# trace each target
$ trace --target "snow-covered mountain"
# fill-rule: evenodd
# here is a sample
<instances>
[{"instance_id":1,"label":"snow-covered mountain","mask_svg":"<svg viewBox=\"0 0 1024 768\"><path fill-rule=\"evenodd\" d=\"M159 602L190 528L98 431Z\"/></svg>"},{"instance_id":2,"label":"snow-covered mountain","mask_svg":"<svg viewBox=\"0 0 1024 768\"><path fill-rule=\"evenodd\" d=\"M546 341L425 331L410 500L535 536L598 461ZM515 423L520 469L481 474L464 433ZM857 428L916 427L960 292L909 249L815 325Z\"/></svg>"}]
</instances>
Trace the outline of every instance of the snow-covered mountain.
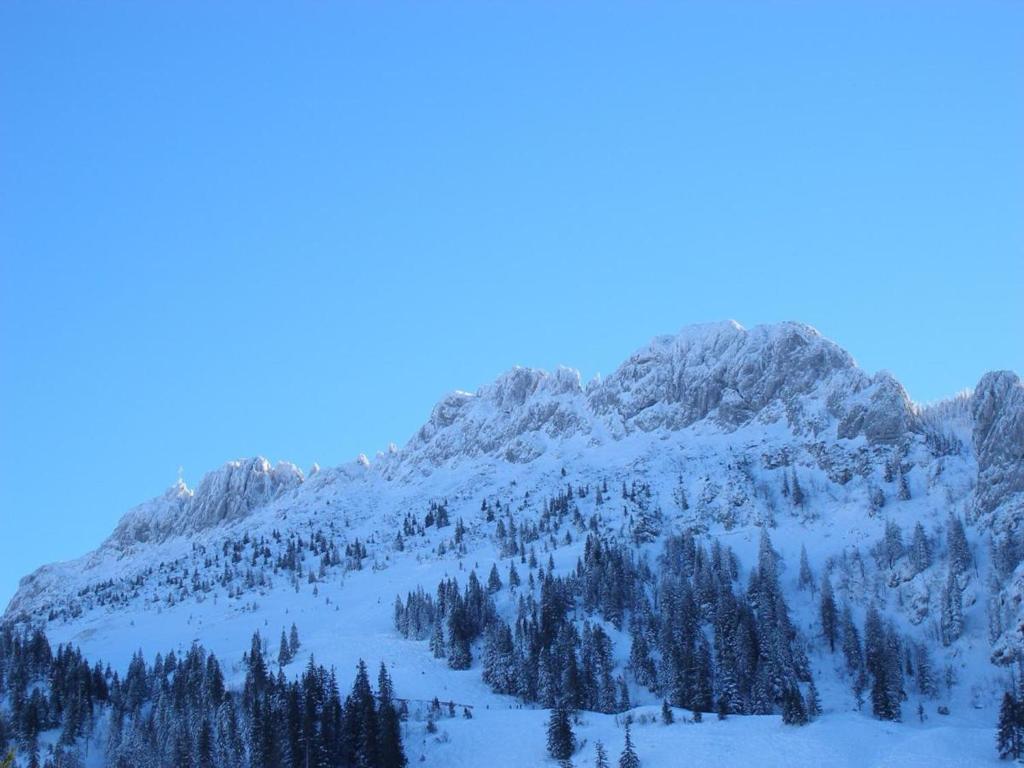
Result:
<instances>
[{"instance_id":1,"label":"snow-covered mountain","mask_svg":"<svg viewBox=\"0 0 1024 768\"><path fill-rule=\"evenodd\" d=\"M491 704L500 700L468 672L450 671L391 628L393 597L473 569L485 572L526 551L506 547L495 526L537 527L568 488L577 528L538 536L529 544L561 573L574 569L589 527L644 552L675 531L722 537L747 566L756 560L760 529L766 529L790 570L782 577L801 633L820 636L816 597L797 589L795 570L803 546L814 571L830 573L838 598L859 614L874 604L909 637L932 650L948 684L936 696L969 726L973 707L989 718L1024 649L1024 387L1012 371L986 373L973 390L932 406L916 405L889 373L867 374L844 349L804 324L789 323L751 328L728 322L689 327L676 335L658 337L628 358L611 376L582 385L578 371L514 368L474 393L456 391L442 399L406 445L337 467L303 472L292 464L257 458L230 462L205 476L194 490L181 483L127 512L100 548L74 561L45 566L23 579L3 618L6 623L41 626L55 639L73 641L90 654L124 666L137 646L184 647L196 638L228 659L240 659L252 630L298 622L316 659L346 664L372 647L395 663L396 687L414 697L433 698L439 688ZM962 626L951 636L942 618L953 570L946 544L951 521L966 522L972 564L954 579L963 604ZM812 652L812 664L829 684L821 686L827 712L854 709L843 670ZM909 538L919 523L927 559L914 558ZM629 639L612 631L621 668L626 670ZM894 552L891 546L894 528L903 534ZM442 514L453 526L429 525Z\"/></svg>"}]
</instances>

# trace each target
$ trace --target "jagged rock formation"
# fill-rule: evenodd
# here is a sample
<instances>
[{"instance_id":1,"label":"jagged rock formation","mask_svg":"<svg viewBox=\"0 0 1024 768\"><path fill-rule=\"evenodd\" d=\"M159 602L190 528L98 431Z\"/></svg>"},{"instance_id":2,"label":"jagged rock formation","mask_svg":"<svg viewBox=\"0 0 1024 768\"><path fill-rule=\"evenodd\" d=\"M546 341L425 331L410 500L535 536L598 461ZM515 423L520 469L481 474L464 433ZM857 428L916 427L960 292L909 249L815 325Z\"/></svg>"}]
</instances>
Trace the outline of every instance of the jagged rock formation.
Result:
<instances>
[{"instance_id":1,"label":"jagged rock formation","mask_svg":"<svg viewBox=\"0 0 1024 768\"><path fill-rule=\"evenodd\" d=\"M1009 371L990 372L982 377L971 398L971 413L973 420L973 445L978 464L978 487L976 495L976 510L982 514L990 513L1013 495L1024 491L1024 385L1016 374Z\"/></svg>"}]
</instances>

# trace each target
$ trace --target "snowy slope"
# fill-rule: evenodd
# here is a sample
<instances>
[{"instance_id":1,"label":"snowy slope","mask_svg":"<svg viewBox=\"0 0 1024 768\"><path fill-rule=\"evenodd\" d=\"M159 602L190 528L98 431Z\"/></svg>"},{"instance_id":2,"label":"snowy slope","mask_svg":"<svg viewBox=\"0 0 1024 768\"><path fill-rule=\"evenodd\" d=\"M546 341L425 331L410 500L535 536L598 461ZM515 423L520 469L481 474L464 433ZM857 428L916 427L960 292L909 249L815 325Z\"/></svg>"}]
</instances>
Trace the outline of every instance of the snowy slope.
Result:
<instances>
[{"instance_id":1,"label":"snowy slope","mask_svg":"<svg viewBox=\"0 0 1024 768\"><path fill-rule=\"evenodd\" d=\"M257 628L271 638L294 620L303 634L303 654L292 663L297 672L308 657L349 669L359 657L387 661L402 696L472 703L477 717L443 722L450 741L427 736L414 717L406 727L410 757L438 765L480 765L478 752L492 738L515 745L505 765L542 764L545 713L488 691L477 668L454 672L432 656L426 643L400 638L392 623L392 601L421 585L430 592L441 578L508 567L482 505L499 503L510 521L534 522L566 485L612 488L603 507L590 495L577 501L582 518L598 517L602 530L630 541L640 519L655 517L666 533L690 528L716 535L735 550L746 568L755 563L760 529L766 525L787 566L782 578L797 626L807 637L819 637L816 595L795 588L800 549L805 546L815 575L828 568L837 592L860 616L872 601L908 636L929 647L953 681L926 703L928 721L884 725L857 711L841 666L828 653L811 653L827 716L803 730L782 729L776 716L748 717L689 725L636 724L634 734L645 766L673 765L681 747L708 765L735 765L740 748L785 756L788 765L974 765L990 760L995 708L1024 646L1024 564L1020 564L1024 494L1024 385L1010 372L987 373L972 393L928 408L917 407L891 375L863 373L849 354L808 326L789 323L746 330L732 322L687 328L677 335L656 338L607 378L582 387L577 371L515 368L473 394L457 391L444 398L405 447L306 475L292 465L258 458L227 463L190 490L182 483L128 512L101 547L75 561L45 566L23 580L4 616L5 622L42 625L54 642L69 641L123 669L139 646L151 653L200 641L228 662L238 662ZM939 643L938 603L948 576L942 544L951 513L967 521L973 568L963 578L964 632L947 647ZM935 546L935 563L918 573L904 559L883 566L872 554L889 521L899 524L906 539L919 521ZM395 541L410 516L421 522L433 502L464 523L465 534L456 547L451 527L420 529ZM578 737L604 740L614 758L621 746L621 730L610 715L586 714ZM582 551L582 536L570 542L535 542L543 561L552 556L557 574L571 571ZM642 503L618 498L620 485L649 484L651 497ZM640 687L632 688L638 718L657 702ZM625 666L629 639L612 631L618 663ZM498 609L511 616L515 598L502 592ZM584 746L577 764L592 760Z\"/></svg>"}]
</instances>

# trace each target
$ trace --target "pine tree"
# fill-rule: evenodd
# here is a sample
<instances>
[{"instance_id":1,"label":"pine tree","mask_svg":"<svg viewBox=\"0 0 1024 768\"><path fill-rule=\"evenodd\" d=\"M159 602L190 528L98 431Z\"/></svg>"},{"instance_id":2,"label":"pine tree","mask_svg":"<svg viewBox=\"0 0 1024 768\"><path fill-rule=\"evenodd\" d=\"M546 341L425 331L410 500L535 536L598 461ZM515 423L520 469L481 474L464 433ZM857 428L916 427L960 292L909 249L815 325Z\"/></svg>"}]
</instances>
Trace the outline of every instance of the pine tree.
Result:
<instances>
[{"instance_id":1,"label":"pine tree","mask_svg":"<svg viewBox=\"0 0 1024 768\"><path fill-rule=\"evenodd\" d=\"M655 667L651 657L644 631L642 629L634 633L631 646L629 667L637 683L646 687L652 687L656 681Z\"/></svg>"},{"instance_id":2,"label":"pine tree","mask_svg":"<svg viewBox=\"0 0 1024 768\"><path fill-rule=\"evenodd\" d=\"M822 576L820 606L820 615L823 634L829 642L830 652L834 652L837 633L837 615L835 602L830 579L827 572L823 572Z\"/></svg>"},{"instance_id":3,"label":"pine tree","mask_svg":"<svg viewBox=\"0 0 1024 768\"><path fill-rule=\"evenodd\" d=\"M931 547L923 526L919 520L915 525L912 537L910 552L910 559L913 570L915 574L922 572L931 565Z\"/></svg>"},{"instance_id":4,"label":"pine tree","mask_svg":"<svg viewBox=\"0 0 1024 768\"><path fill-rule=\"evenodd\" d=\"M1018 759L1024 755L1024 722L1022 722L1021 705L1009 690L1004 695L1000 709L997 727L997 749L1000 759Z\"/></svg>"},{"instance_id":5,"label":"pine tree","mask_svg":"<svg viewBox=\"0 0 1024 768\"><path fill-rule=\"evenodd\" d=\"M640 762L632 743L630 724L627 720L625 727L625 740L624 747L619 759L619 768L640 768Z\"/></svg>"},{"instance_id":6,"label":"pine tree","mask_svg":"<svg viewBox=\"0 0 1024 768\"><path fill-rule=\"evenodd\" d=\"M729 706L726 700L720 697L717 703L716 710L718 720L726 720L729 713Z\"/></svg>"},{"instance_id":7,"label":"pine tree","mask_svg":"<svg viewBox=\"0 0 1024 768\"><path fill-rule=\"evenodd\" d=\"M666 698L663 701L661 713L662 720L665 725L670 725L674 723L674 716L673 711Z\"/></svg>"},{"instance_id":8,"label":"pine tree","mask_svg":"<svg viewBox=\"0 0 1024 768\"><path fill-rule=\"evenodd\" d=\"M899 498L905 501L911 499L911 493L906 474L901 472L899 483Z\"/></svg>"},{"instance_id":9,"label":"pine tree","mask_svg":"<svg viewBox=\"0 0 1024 768\"><path fill-rule=\"evenodd\" d=\"M813 587L813 574L809 565L806 549L803 545L801 547L798 586L801 590Z\"/></svg>"},{"instance_id":10,"label":"pine tree","mask_svg":"<svg viewBox=\"0 0 1024 768\"><path fill-rule=\"evenodd\" d=\"M792 474L791 489L791 496L794 506L802 506L805 500L805 496L796 474L795 469Z\"/></svg>"},{"instance_id":11,"label":"pine tree","mask_svg":"<svg viewBox=\"0 0 1024 768\"><path fill-rule=\"evenodd\" d=\"M790 686L784 692L782 698L782 723L789 725L805 725L808 721L808 715L804 700L798 688L794 686Z\"/></svg>"},{"instance_id":12,"label":"pine tree","mask_svg":"<svg viewBox=\"0 0 1024 768\"><path fill-rule=\"evenodd\" d=\"M610 768L610 766L605 748L601 741L597 741L595 745L595 761L594 768Z\"/></svg>"},{"instance_id":13,"label":"pine tree","mask_svg":"<svg viewBox=\"0 0 1024 768\"><path fill-rule=\"evenodd\" d=\"M284 630L282 628L278 657L278 663L280 667L287 666L292 660L292 656L289 643Z\"/></svg>"},{"instance_id":14,"label":"pine tree","mask_svg":"<svg viewBox=\"0 0 1024 768\"><path fill-rule=\"evenodd\" d=\"M556 760L568 760L575 750L576 744L570 721L568 709L560 705L551 711L547 728L547 746L549 755Z\"/></svg>"},{"instance_id":15,"label":"pine tree","mask_svg":"<svg viewBox=\"0 0 1024 768\"><path fill-rule=\"evenodd\" d=\"M452 669L458 670L469 669L472 662L468 622L465 608L458 602L449 613L448 634L448 666Z\"/></svg>"},{"instance_id":16,"label":"pine tree","mask_svg":"<svg viewBox=\"0 0 1024 768\"><path fill-rule=\"evenodd\" d=\"M358 765L373 766L379 765L379 726L377 712L365 662L360 658L357 667L357 673L350 696L346 714L350 721L350 731L352 735L352 741Z\"/></svg>"},{"instance_id":17,"label":"pine tree","mask_svg":"<svg viewBox=\"0 0 1024 768\"><path fill-rule=\"evenodd\" d=\"M932 661L927 648L923 645L917 645L915 648L915 673L917 689L920 694L931 697L937 694L937 687L933 669Z\"/></svg>"},{"instance_id":18,"label":"pine tree","mask_svg":"<svg viewBox=\"0 0 1024 768\"><path fill-rule=\"evenodd\" d=\"M500 591L503 585L498 572L496 564L492 564L492 568L489 575L487 585L487 590L489 594L494 594Z\"/></svg>"},{"instance_id":19,"label":"pine tree","mask_svg":"<svg viewBox=\"0 0 1024 768\"><path fill-rule=\"evenodd\" d=\"M445 651L445 645L444 634L440 620L435 621L431 636L430 647L434 658L444 658L446 654Z\"/></svg>"},{"instance_id":20,"label":"pine tree","mask_svg":"<svg viewBox=\"0 0 1024 768\"><path fill-rule=\"evenodd\" d=\"M971 557L962 521L957 516L950 514L947 530L947 543L951 570L957 575L966 571L970 565Z\"/></svg>"},{"instance_id":21,"label":"pine tree","mask_svg":"<svg viewBox=\"0 0 1024 768\"><path fill-rule=\"evenodd\" d=\"M854 674L863 667L863 656L860 636L852 617L852 613L848 604L843 605L841 626L842 630L842 648L848 673Z\"/></svg>"},{"instance_id":22,"label":"pine tree","mask_svg":"<svg viewBox=\"0 0 1024 768\"><path fill-rule=\"evenodd\" d=\"M806 701L807 716L809 720L813 720L820 716L822 711L820 698L813 677L809 680Z\"/></svg>"},{"instance_id":23,"label":"pine tree","mask_svg":"<svg viewBox=\"0 0 1024 768\"><path fill-rule=\"evenodd\" d=\"M300 641L298 631L295 623L292 623L290 630L289 641L289 649L291 658L294 659L295 656L300 648Z\"/></svg>"},{"instance_id":24,"label":"pine tree","mask_svg":"<svg viewBox=\"0 0 1024 768\"><path fill-rule=\"evenodd\" d=\"M407 762L402 746L399 714L394 704L392 683L385 665L381 662L378 678L378 707L377 711L378 725L378 740L379 768L404 768Z\"/></svg>"},{"instance_id":25,"label":"pine tree","mask_svg":"<svg viewBox=\"0 0 1024 768\"><path fill-rule=\"evenodd\" d=\"M201 724L197 748L197 768L215 768L215 761L213 747L213 733L209 720L204 718Z\"/></svg>"},{"instance_id":26,"label":"pine tree","mask_svg":"<svg viewBox=\"0 0 1024 768\"><path fill-rule=\"evenodd\" d=\"M511 590L519 587L521 583L520 578L516 569L514 561L510 561L509 569L508 584Z\"/></svg>"},{"instance_id":27,"label":"pine tree","mask_svg":"<svg viewBox=\"0 0 1024 768\"><path fill-rule=\"evenodd\" d=\"M880 615L875 606L871 605L868 609L865 621L864 636L866 663L866 669L873 679L871 691L872 709L875 716L881 719L888 719L888 703L886 690L885 677L887 667L885 655L886 651L884 629Z\"/></svg>"},{"instance_id":28,"label":"pine tree","mask_svg":"<svg viewBox=\"0 0 1024 768\"><path fill-rule=\"evenodd\" d=\"M887 519L886 524L884 538L884 553L888 567L893 568L895 564L904 553L904 547L901 527L893 521Z\"/></svg>"},{"instance_id":29,"label":"pine tree","mask_svg":"<svg viewBox=\"0 0 1024 768\"><path fill-rule=\"evenodd\" d=\"M951 561L951 567L948 574L947 583L942 594L942 599L940 621L941 639L944 646L948 646L961 636L964 624L962 594L956 574Z\"/></svg>"}]
</instances>

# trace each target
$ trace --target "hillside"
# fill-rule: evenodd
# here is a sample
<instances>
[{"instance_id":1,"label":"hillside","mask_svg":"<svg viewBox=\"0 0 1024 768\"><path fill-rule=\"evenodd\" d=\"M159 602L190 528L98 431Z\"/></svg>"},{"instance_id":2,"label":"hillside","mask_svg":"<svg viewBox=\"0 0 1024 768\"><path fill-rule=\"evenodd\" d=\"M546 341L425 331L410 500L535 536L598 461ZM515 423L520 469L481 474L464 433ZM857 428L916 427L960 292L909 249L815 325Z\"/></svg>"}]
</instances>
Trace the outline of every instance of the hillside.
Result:
<instances>
[{"instance_id":1,"label":"hillside","mask_svg":"<svg viewBox=\"0 0 1024 768\"><path fill-rule=\"evenodd\" d=\"M23 579L2 620L9 631L43 630L52 644L70 643L124 675L136 651L185 654L194 642L217 654L229 686L243 686L252 633L259 631L276 653L278 633L295 623L302 648L281 666L286 676L299 675L309 660L337 668L345 682L361 657L373 668L385 661L398 694L413 704L402 734L410 762L444 766L544 764L547 714L566 694L565 666L579 667L576 765L591 765L597 739L617 758L627 717L644 767L669 766L682 748L702 764L975 765L995 760L994 727L1002 693L1018 684L1024 645L1024 386L1013 372L987 372L970 392L931 406L915 405L892 375L864 373L847 352L806 325L790 323L746 329L729 321L654 339L606 378L583 385L576 370L512 369L475 393L456 391L441 400L407 445L337 467L308 470L259 458L228 462L189 489L183 482L126 513L106 542L76 561L47 565ZM794 693L806 704L814 686L824 712L803 729L780 724ZM472 709L473 717L440 718L440 733L427 733L434 698ZM663 699L676 706L675 725L657 723ZM823 594L834 594L834 627L822 618ZM102 721L91 738L104 743ZM705 723L684 723L700 710Z\"/></svg>"}]
</instances>

